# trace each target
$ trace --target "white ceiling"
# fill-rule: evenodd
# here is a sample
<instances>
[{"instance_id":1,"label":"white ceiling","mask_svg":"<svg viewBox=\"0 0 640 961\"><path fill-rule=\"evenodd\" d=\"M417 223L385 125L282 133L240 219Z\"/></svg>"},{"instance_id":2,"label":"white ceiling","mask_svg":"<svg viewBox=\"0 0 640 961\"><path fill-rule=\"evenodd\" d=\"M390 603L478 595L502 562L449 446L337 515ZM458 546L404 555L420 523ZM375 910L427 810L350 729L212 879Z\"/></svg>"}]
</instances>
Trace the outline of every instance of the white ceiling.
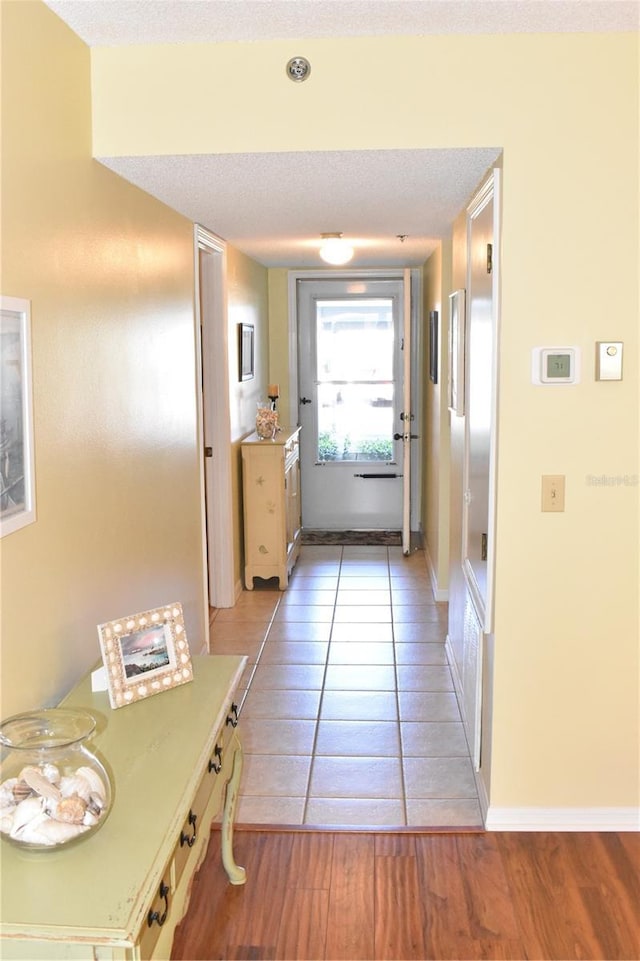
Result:
<instances>
[{"instance_id":1,"label":"white ceiling","mask_svg":"<svg viewBox=\"0 0 640 961\"><path fill-rule=\"evenodd\" d=\"M340 231L353 242L357 252L352 264L359 266L419 266L427 259L499 151L495 149L401 150L101 158L104 164L193 220L204 225L265 266L319 267L320 233ZM402 243L396 235L408 235Z\"/></svg>"},{"instance_id":2,"label":"white ceiling","mask_svg":"<svg viewBox=\"0 0 640 961\"><path fill-rule=\"evenodd\" d=\"M396 34L400 35L501 33L625 31L638 29L639 9L637 0L44 0L90 46L107 45L269 40L275 39Z\"/></svg>"},{"instance_id":3,"label":"white ceiling","mask_svg":"<svg viewBox=\"0 0 640 961\"><path fill-rule=\"evenodd\" d=\"M317 267L320 233L340 231L356 244L353 266L417 266L424 262L462 208L476 184L499 153L499 146L454 150L400 150L99 158L105 165L266 266ZM638 30L640 5L634 0L44 0L89 46L140 44L270 40L292 38L399 34L577 32Z\"/></svg>"}]
</instances>

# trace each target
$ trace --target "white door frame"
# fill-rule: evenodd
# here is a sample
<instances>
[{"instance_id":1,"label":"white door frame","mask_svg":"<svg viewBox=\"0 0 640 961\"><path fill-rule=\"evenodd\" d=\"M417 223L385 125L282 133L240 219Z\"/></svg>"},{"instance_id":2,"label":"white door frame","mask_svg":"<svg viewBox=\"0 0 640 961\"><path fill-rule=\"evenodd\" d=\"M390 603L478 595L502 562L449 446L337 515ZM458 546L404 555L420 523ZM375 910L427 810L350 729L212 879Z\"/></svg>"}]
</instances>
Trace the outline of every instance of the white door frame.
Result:
<instances>
[{"instance_id":1,"label":"white door frame","mask_svg":"<svg viewBox=\"0 0 640 961\"><path fill-rule=\"evenodd\" d=\"M200 463L200 486L205 600L213 607L233 607L235 603L233 542L233 513L230 426L226 243L198 224L194 226L195 304L197 355L198 454ZM205 447L211 447L211 457L205 457ZM209 623L208 605L205 623Z\"/></svg>"},{"instance_id":2,"label":"white door frame","mask_svg":"<svg viewBox=\"0 0 640 961\"><path fill-rule=\"evenodd\" d=\"M462 515L462 565L466 583L484 633L491 634L493 629L495 575L496 487L498 436L499 319L500 315L499 293L500 287L501 214L500 205L500 168L494 168L488 178L481 186L467 208L467 249L471 251L471 224L489 202L493 202L493 250L491 286L492 290L492 364L491 393L491 420L489 430L488 526L486 598L479 590L468 555L468 502L465 496ZM465 420L465 429L463 463L463 487L465 494L469 486L469 416ZM467 268L467 325L470 300L472 265L470 259ZM469 356L466 360L465 380L468 379Z\"/></svg>"},{"instance_id":3,"label":"white door frame","mask_svg":"<svg viewBox=\"0 0 640 961\"><path fill-rule=\"evenodd\" d=\"M299 419L297 280L360 279L364 280L403 279L406 271L402 268L371 268L357 269L321 269L289 270L288 275L288 351L289 387L289 424L297 424ZM420 504L422 449L421 409L422 405L421 376L419 370L419 357L416 352L422 345L421 330L422 304L419 269L411 269L411 316L412 334L411 369L412 391L414 397L412 431L418 435L411 453L411 484L410 525L412 530L418 530L420 523Z\"/></svg>"}]
</instances>

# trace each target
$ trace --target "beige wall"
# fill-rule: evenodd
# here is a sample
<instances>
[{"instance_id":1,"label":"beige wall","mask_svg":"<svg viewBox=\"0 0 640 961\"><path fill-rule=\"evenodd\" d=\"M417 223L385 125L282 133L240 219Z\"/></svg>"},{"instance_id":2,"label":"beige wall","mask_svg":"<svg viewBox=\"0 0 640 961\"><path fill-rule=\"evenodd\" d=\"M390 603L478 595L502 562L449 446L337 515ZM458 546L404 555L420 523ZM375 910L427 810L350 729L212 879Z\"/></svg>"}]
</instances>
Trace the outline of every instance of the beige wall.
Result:
<instances>
[{"instance_id":1,"label":"beige wall","mask_svg":"<svg viewBox=\"0 0 640 961\"><path fill-rule=\"evenodd\" d=\"M231 420L233 512L234 518L234 556L235 564L234 577L237 587L244 584L244 560L242 506L241 440L255 430L257 402L267 400L267 387L269 380L268 278L266 269L232 247L227 247L227 271L228 293L230 410ZM238 326L242 323L254 325L255 349L254 378L240 382L238 375Z\"/></svg>"},{"instance_id":2,"label":"beige wall","mask_svg":"<svg viewBox=\"0 0 640 961\"><path fill-rule=\"evenodd\" d=\"M309 84L290 84L283 71L293 45L288 42L252 43L249 62L244 44L106 48L92 52L95 154L161 153L495 146L504 148L496 602L491 803L498 806L630 806L638 802L638 485L614 479L637 477L638 409L638 38L634 35L386 37L304 41L304 52L314 67ZM562 342L583 348L583 382L572 390L537 389L530 381L531 347ZM595 340L624 339L626 367L623 383L596 384L592 371ZM540 514L540 475L561 472L567 477L567 509L563 515ZM589 476L614 477L612 485L593 485ZM434 90L434 77L448 78Z\"/></svg>"},{"instance_id":3,"label":"beige wall","mask_svg":"<svg viewBox=\"0 0 640 961\"><path fill-rule=\"evenodd\" d=\"M96 624L178 599L183 603L192 651L202 649L204 608L194 373L192 227L187 221L91 160L90 51L41 3L22 2L2 4L2 294L31 300L32 322L37 522L2 539L2 715L54 703L99 657Z\"/></svg>"}]
</instances>

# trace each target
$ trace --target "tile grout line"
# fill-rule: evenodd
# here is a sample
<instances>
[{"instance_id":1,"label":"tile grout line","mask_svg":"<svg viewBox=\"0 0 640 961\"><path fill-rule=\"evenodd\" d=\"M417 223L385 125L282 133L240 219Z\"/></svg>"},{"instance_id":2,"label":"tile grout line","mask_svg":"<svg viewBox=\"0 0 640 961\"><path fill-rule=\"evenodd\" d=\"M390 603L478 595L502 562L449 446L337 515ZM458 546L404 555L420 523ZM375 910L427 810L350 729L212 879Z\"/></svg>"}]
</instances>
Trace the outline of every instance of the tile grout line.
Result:
<instances>
[{"instance_id":1,"label":"tile grout line","mask_svg":"<svg viewBox=\"0 0 640 961\"><path fill-rule=\"evenodd\" d=\"M305 796L305 800L302 813L302 824L305 826L310 797L310 790L315 763L317 755L317 745L320 719L325 691L326 679L328 670L329 662L338 596L344 552L344 548L340 547L340 556L333 608L331 624L324 667L322 683L316 716L313 742L311 748L311 758Z\"/></svg>"},{"instance_id":2,"label":"tile grout line","mask_svg":"<svg viewBox=\"0 0 640 961\"><path fill-rule=\"evenodd\" d=\"M387 547L387 557L391 614L391 624L394 668L395 692L397 719L397 729L399 746L400 778L402 790L402 801L404 820L404 826L409 826L404 765L404 757L402 737L401 712L398 669L396 649L396 639L393 594L391 572L391 564Z\"/></svg>"}]
</instances>

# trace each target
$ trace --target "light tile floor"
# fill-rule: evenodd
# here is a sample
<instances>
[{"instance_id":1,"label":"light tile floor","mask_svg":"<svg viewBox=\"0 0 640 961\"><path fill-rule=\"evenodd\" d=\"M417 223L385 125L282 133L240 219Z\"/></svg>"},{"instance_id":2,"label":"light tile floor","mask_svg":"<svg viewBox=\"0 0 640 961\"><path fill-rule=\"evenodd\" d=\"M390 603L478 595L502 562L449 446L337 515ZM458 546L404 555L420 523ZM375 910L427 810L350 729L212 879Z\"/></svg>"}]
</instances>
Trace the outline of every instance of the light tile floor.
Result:
<instances>
[{"instance_id":1,"label":"light tile floor","mask_svg":"<svg viewBox=\"0 0 640 961\"><path fill-rule=\"evenodd\" d=\"M256 582L254 591L244 591L235 608L211 612L212 653L244 653L249 662L242 681L240 723L245 759L237 817L238 823L348 827L403 827L482 826L471 762L445 651L447 605L435 603L421 549L404 558L400 547L338 547L304 546L286 592L279 592L276 582Z\"/></svg>"}]
</instances>

